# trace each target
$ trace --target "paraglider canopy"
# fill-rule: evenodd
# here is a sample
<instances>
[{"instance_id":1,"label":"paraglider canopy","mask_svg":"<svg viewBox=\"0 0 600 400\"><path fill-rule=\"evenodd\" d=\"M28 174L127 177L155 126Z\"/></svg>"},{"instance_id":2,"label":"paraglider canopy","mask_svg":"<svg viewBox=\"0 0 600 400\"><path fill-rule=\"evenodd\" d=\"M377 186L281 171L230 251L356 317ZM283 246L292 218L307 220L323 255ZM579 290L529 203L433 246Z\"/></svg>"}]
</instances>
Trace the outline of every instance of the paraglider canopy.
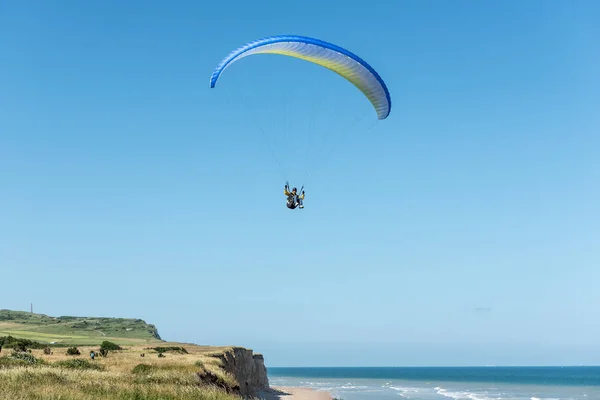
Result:
<instances>
[{"instance_id":1,"label":"paraglider canopy","mask_svg":"<svg viewBox=\"0 0 600 400\"><path fill-rule=\"evenodd\" d=\"M219 77L226 68L236 61L244 57L255 54L277 54L289 56L305 60L332 70L350 82L360 90L372 104L380 120L387 118L391 110L391 98L386 85L377 72L367 63L359 57L349 51L338 46L321 40L308 37L291 35L280 35L262 38L245 44L232 52L220 62L214 71L210 79L210 87L214 88Z\"/></svg>"}]
</instances>

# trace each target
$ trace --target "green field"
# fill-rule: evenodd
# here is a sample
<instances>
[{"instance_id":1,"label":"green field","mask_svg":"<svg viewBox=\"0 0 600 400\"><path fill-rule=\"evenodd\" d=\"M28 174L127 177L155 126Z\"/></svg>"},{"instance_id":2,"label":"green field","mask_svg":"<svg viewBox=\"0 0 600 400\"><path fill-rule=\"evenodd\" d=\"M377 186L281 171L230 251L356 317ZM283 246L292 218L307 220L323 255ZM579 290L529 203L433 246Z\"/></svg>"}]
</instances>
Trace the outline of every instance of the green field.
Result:
<instances>
[{"instance_id":1,"label":"green field","mask_svg":"<svg viewBox=\"0 0 600 400\"><path fill-rule=\"evenodd\" d=\"M155 326L151 325L140 319L65 316L57 317L20 311L0 310L0 336L10 336L27 339L44 343L60 345L96 345L105 340L125 345L131 345L162 342Z\"/></svg>"}]
</instances>

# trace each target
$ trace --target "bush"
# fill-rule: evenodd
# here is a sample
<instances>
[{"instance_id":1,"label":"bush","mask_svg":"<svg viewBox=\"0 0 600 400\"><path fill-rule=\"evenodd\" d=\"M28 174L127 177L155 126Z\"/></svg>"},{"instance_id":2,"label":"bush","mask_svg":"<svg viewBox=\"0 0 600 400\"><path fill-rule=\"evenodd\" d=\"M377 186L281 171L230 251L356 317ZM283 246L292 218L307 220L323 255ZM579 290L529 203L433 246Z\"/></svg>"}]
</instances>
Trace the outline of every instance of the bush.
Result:
<instances>
[{"instance_id":1,"label":"bush","mask_svg":"<svg viewBox=\"0 0 600 400\"><path fill-rule=\"evenodd\" d=\"M39 364L44 364L45 362L44 361L37 358L31 354L27 352L25 352L13 351L11 355L10 354L10 358L14 360L18 360L30 365Z\"/></svg>"},{"instance_id":2,"label":"bush","mask_svg":"<svg viewBox=\"0 0 600 400\"><path fill-rule=\"evenodd\" d=\"M173 346L169 347L156 347L151 348L159 353L171 352L183 354L188 354L187 350L182 347L178 347Z\"/></svg>"},{"instance_id":3,"label":"bush","mask_svg":"<svg viewBox=\"0 0 600 400\"><path fill-rule=\"evenodd\" d=\"M147 374L151 373L154 368L150 365L146 364L139 364L134 367L132 371L135 374Z\"/></svg>"},{"instance_id":4,"label":"bush","mask_svg":"<svg viewBox=\"0 0 600 400\"><path fill-rule=\"evenodd\" d=\"M49 355L53 353L52 352L50 348L49 347L45 347L43 351L43 352L45 355Z\"/></svg>"},{"instance_id":5,"label":"bush","mask_svg":"<svg viewBox=\"0 0 600 400\"><path fill-rule=\"evenodd\" d=\"M66 354L69 355L80 355L80 352L77 347L70 347L72 348L68 348Z\"/></svg>"},{"instance_id":6,"label":"bush","mask_svg":"<svg viewBox=\"0 0 600 400\"><path fill-rule=\"evenodd\" d=\"M18 367L27 365L26 364L26 363L21 360L17 360L9 357L10 356L2 356L4 357L0 357L0 370L5 369Z\"/></svg>"},{"instance_id":7,"label":"bush","mask_svg":"<svg viewBox=\"0 0 600 400\"><path fill-rule=\"evenodd\" d=\"M122 348L118 345L112 342L108 341L103 341L101 345L101 349L104 349L108 351L115 351L122 350Z\"/></svg>"},{"instance_id":8,"label":"bush","mask_svg":"<svg viewBox=\"0 0 600 400\"><path fill-rule=\"evenodd\" d=\"M27 339L21 339L10 336L0 337L0 348L4 347L11 348L17 351L26 351L30 348L39 349L43 349L46 345Z\"/></svg>"},{"instance_id":9,"label":"bush","mask_svg":"<svg viewBox=\"0 0 600 400\"><path fill-rule=\"evenodd\" d=\"M99 364L90 362L90 361L82 359L72 359L74 360L69 360L57 362L52 365L59 367L69 369L88 370L104 370L103 366Z\"/></svg>"},{"instance_id":10,"label":"bush","mask_svg":"<svg viewBox=\"0 0 600 400\"><path fill-rule=\"evenodd\" d=\"M16 339L9 335L10 336L6 336L0 337L0 347L4 346L8 346L16 341Z\"/></svg>"},{"instance_id":11,"label":"bush","mask_svg":"<svg viewBox=\"0 0 600 400\"><path fill-rule=\"evenodd\" d=\"M17 352L26 352L27 350L27 349L24 343L20 342L15 342L13 345L13 350Z\"/></svg>"}]
</instances>

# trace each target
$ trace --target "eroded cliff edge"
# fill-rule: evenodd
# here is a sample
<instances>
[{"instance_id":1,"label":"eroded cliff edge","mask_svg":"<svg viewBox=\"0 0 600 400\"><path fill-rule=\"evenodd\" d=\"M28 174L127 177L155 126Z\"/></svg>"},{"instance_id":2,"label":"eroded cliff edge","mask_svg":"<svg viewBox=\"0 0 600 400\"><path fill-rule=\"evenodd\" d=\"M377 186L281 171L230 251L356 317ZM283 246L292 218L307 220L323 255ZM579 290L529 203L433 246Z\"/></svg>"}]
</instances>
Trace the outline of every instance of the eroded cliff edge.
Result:
<instances>
[{"instance_id":1,"label":"eroded cliff edge","mask_svg":"<svg viewBox=\"0 0 600 400\"><path fill-rule=\"evenodd\" d=\"M242 396L255 396L260 392L269 389L269 385L266 367L264 363L264 357L260 354L255 354L252 350L239 347L234 347L217 356L222 360L223 369L234 377L239 384L239 391Z\"/></svg>"}]
</instances>

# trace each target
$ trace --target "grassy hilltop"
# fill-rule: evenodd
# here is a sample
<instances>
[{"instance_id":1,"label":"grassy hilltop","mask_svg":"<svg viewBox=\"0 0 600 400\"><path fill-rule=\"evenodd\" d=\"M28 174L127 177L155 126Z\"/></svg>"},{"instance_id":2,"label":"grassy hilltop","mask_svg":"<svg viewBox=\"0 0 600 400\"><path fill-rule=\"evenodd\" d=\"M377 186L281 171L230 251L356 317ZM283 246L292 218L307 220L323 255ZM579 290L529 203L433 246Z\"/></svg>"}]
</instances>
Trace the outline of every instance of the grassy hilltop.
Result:
<instances>
[{"instance_id":1,"label":"grassy hilltop","mask_svg":"<svg viewBox=\"0 0 600 400\"><path fill-rule=\"evenodd\" d=\"M11 336L49 344L68 345L96 345L106 340L123 345L138 345L162 342L155 325L151 325L140 319L107 318L99 317L81 317L67 316L55 317L27 312L2 309L0 313L0 336Z\"/></svg>"},{"instance_id":2,"label":"grassy hilltop","mask_svg":"<svg viewBox=\"0 0 600 400\"><path fill-rule=\"evenodd\" d=\"M218 400L241 400L240 384L224 364L224 356L234 350L230 347L212 347L168 342L161 340L155 327L139 319L76 317L55 317L18 311L0 310L0 400L22 400L26 399L49 400L166 400L185 399ZM90 356L92 350L95 354L94 360Z\"/></svg>"}]
</instances>

